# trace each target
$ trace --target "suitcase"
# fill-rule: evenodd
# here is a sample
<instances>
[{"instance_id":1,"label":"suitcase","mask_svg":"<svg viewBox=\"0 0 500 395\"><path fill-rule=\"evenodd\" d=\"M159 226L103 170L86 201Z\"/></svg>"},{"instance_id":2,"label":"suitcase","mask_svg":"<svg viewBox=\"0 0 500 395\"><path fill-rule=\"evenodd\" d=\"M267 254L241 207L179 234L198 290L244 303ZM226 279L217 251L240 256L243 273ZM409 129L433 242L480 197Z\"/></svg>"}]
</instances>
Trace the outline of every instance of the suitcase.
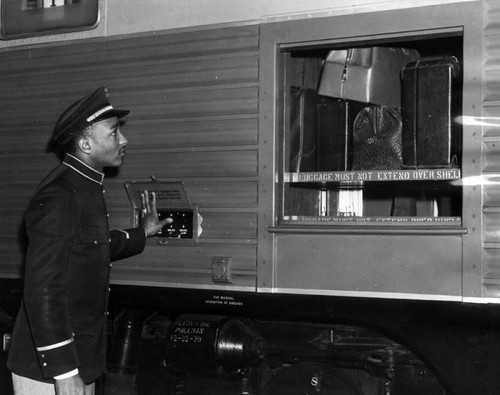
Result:
<instances>
[{"instance_id":1,"label":"suitcase","mask_svg":"<svg viewBox=\"0 0 500 395\"><path fill-rule=\"evenodd\" d=\"M458 60L453 57L438 59L433 59L409 63L402 71L402 105L403 127L402 141L403 147L403 166L409 168L432 168L455 167L459 165L461 146L461 127L455 120L460 110L460 66Z\"/></svg>"},{"instance_id":2,"label":"suitcase","mask_svg":"<svg viewBox=\"0 0 500 395\"><path fill-rule=\"evenodd\" d=\"M319 94L325 96L351 100L380 105L385 105L393 107L401 107L401 81L400 77L402 68L409 62L421 59L418 51L409 49L385 47L365 47L330 51L327 56L323 68L319 88Z\"/></svg>"},{"instance_id":3,"label":"suitcase","mask_svg":"<svg viewBox=\"0 0 500 395\"><path fill-rule=\"evenodd\" d=\"M317 153L317 105L320 100L316 90L307 88L302 89L291 88L290 113L290 172L301 172L316 171Z\"/></svg>"},{"instance_id":4,"label":"suitcase","mask_svg":"<svg viewBox=\"0 0 500 395\"><path fill-rule=\"evenodd\" d=\"M367 104L349 100L331 99L326 99L318 104L317 168L318 171L344 171L351 170L352 166L352 132L355 119L357 115Z\"/></svg>"}]
</instances>

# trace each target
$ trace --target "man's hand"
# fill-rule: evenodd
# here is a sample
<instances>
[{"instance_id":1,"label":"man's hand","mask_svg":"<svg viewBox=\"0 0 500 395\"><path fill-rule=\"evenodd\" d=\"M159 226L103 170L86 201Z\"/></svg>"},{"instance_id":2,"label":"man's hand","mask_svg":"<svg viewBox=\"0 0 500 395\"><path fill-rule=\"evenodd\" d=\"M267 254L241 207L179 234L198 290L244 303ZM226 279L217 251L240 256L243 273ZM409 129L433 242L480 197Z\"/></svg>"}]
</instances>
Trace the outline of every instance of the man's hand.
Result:
<instances>
[{"instance_id":1,"label":"man's hand","mask_svg":"<svg viewBox=\"0 0 500 395\"><path fill-rule=\"evenodd\" d=\"M156 196L155 191L151 193L152 197L151 201L147 190L146 189L141 195L142 199L142 211L141 222L140 226L146 231L147 236L151 236L155 234L162 229L165 225L173 222L173 218L167 218L161 221L159 220L156 205Z\"/></svg>"},{"instance_id":2,"label":"man's hand","mask_svg":"<svg viewBox=\"0 0 500 395\"><path fill-rule=\"evenodd\" d=\"M79 374L71 377L59 380L55 380L55 395L85 395L85 385Z\"/></svg>"}]
</instances>

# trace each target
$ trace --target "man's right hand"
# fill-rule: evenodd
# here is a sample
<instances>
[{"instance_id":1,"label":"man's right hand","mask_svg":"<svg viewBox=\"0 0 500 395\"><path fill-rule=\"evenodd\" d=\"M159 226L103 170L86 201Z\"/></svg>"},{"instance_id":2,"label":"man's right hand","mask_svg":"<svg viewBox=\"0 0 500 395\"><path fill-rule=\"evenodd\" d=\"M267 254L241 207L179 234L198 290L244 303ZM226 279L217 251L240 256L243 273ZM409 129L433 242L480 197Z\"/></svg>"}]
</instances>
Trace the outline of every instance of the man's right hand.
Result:
<instances>
[{"instance_id":1,"label":"man's right hand","mask_svg":"<svg viewBox=\"0 0 500 395\"><path fill-rule=\"evenodd\" d=\"M59 380L55 380L55 391L56 395L85 395L85 385L80 375L76 375L71 377Z\"/></svg>"}]
</instances>

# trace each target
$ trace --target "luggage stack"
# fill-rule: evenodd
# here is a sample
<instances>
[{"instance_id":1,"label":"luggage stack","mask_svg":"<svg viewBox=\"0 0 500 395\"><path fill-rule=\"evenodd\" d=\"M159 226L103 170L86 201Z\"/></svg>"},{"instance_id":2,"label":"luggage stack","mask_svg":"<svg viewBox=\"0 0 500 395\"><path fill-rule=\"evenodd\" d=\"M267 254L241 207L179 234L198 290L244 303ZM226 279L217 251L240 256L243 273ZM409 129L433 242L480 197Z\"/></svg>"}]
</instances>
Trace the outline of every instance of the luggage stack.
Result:
<instances>
[{"instance_id":1,"label":"luggage stack","mask_svg":"<svg viewBox=\"0 0 500 395\"><path fill-rule=\"evenodd\" d=\"M330 51L325 59L318 90L293 88L291 93L290 172L305 172L420 169L458 167L461 150L461 127L455 120L460 110L460 63L455 57L423 59L416 50L401 48L379 47L369 47ZM434 198L422 205L422 197L399 197L395 194L387 215L437 215L436 202Z\"/></svg>"}]
</instances>

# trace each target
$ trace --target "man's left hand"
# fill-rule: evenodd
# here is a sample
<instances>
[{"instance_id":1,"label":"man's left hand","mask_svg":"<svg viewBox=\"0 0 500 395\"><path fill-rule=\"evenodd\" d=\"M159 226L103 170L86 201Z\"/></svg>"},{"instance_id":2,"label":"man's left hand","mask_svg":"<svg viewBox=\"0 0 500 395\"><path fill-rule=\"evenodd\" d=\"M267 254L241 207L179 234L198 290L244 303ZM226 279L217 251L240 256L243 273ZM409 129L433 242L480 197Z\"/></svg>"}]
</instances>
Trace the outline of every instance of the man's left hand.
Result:
<instances>
[{"instance_id":1,"label":"man's left hand","mask_svg":"<svg viewBox=\"0 0 500 395\"><path fill-rule=\"evenodd\" d=\"M154 235L160 231L164 225L174 222L172 218L167 218L161 221L159 220L156 205L156 196L155 192L151 192L152 199L150 199L149 193L146 189L145 191L141 193L142 201L141 221L140 225L145 231L148 237Z\"/></svg>"}]
</instances>

